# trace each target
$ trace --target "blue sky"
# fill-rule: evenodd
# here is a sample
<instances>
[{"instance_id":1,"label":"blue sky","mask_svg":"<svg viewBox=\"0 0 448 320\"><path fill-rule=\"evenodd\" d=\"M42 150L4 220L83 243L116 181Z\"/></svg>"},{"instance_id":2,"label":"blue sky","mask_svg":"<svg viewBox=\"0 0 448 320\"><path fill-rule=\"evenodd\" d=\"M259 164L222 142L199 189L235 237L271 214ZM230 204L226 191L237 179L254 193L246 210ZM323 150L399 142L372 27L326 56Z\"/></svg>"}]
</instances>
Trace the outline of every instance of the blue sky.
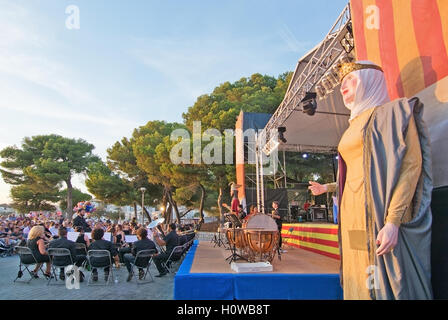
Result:
<instances>
[{"instance_id":1,"label":"blue sky","mask_svg":"<svg viewBox=\"0 0 448 320\"><path fill-rule=\"evenodd\" d=\"M107 148L124 136L130 136L134 128L143 125L150 120L182 121L182 113L192 106L199 95L211 92L213 88L226 81L232 82L257 72L274 76L294 69L298 59L320 41L329 30L349 0L246 1L182 0L172 1L126 0L0 0L0 132L0 148L15 144L19 146L24 136L55 133L68 137L83 138L96 146L95 153L105 159ZM80 29L69 30L66 26L66 7L75 4L80 12ZM9 202L9 186L0 180L0 203ZM75 185L85 190L82 177L76 177Z\"/></svg>"}]
</instances>

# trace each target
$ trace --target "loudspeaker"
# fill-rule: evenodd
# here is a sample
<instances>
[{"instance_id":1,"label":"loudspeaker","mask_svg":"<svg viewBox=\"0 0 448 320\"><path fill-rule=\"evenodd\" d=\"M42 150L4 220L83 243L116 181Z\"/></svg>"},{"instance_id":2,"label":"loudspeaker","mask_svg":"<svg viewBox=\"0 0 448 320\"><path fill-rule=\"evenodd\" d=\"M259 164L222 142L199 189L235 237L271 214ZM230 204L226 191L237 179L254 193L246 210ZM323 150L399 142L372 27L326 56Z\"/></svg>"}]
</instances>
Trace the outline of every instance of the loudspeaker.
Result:
<instances>
[{"instance_id":1,"label":"loudspeaker","mask_svg":"<svg viewBox=\"0 0 448 320\"><path fill-rule=\"evenodd\" d=\"M326 208L318 207L311 207L311 221L328 221L328 213Z\"/></svg>"}]
</instances>

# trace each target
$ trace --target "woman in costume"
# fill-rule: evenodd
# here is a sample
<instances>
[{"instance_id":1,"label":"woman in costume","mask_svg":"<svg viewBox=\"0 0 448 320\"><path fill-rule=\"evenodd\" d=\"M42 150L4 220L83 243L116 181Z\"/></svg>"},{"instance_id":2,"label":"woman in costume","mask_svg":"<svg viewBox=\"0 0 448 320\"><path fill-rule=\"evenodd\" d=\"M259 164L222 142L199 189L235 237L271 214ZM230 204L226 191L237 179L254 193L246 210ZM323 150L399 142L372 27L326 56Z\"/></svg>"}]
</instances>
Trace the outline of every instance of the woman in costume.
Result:
<instances>
[{"instance_id":1,"label":"woman in costume","mask_svg":"<svg viewBox=\"0 0 448 320\"><path fill-rule=\"evenodd\" d=\"M422 119L423 106L416 98L409 100L405 98L390 102L383 72L380 67L368 61L346 63L340 66L341 93L346 106L351 112L349 127L343 135L338 146L339 158L338 183L322 185L311 181L309 188L314 195L330 192L337 192L339 205L339 245L341 252L341 279L345 299L432 299L432 290L430 280L431 216L430 206L432 185L431 163L429 141L427 131Z\"/></svg>"}]
</instances>

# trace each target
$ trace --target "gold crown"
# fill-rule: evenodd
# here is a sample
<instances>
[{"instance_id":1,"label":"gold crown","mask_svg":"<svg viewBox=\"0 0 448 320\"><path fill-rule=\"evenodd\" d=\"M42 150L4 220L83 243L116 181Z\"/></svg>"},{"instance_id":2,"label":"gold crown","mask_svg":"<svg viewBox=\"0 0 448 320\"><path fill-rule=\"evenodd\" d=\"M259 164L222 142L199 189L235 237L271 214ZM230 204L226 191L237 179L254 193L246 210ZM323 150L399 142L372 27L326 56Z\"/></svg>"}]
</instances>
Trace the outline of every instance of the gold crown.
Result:
<instances>
[{"instance_id":1,"label":"gold crown","mask_svg":"<svg viewBox=\"0 0 448 320\"><path fill-rule=\"evenodd\" d=\"M375 69L380 71L383 72L382 68L376 65L367 64L363 64L352 62L346 62L348 63L343 63L339 65L338 64L338 69L339 79L341 83L345 76L352 72L363 69Z\"/></svg>"}]
</instances>

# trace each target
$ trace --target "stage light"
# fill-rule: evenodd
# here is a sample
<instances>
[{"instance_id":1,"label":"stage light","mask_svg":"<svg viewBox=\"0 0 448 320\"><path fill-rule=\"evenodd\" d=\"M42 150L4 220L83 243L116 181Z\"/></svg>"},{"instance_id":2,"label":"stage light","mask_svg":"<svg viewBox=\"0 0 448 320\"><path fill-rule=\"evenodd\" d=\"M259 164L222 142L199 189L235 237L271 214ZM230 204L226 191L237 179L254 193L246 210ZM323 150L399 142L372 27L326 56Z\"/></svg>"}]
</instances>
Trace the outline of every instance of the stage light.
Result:
<instances>
[{"instance_id":1,"label":"stage light","mask_svg":"<svg viewBox=\"0 0 448 320\"><path fill-rule=\"evenodd\" d=\"M352 27L350 23L347 26L347 32L344 36L340 41L341 46L343 47L346 52L346 53L350 53L354 48L354 40L352 31Z\"/></svg>"},{"instance_id":2,"label":"stage light","mask_svg":"<svg viewBox=\"0 0 448 320\"><path fill-rule=\"evenodd\" d=\"M314 92L306 92L305 97L301 100L302 101L298 104L302 106L302 112L312 116L314 115L317 108L317 104L316 99L317 94Z\"/></svg>"},{"instance_id":3,"label":"stage light","mask_svg":"<svg viewBox=\"0 0 448 320\"><path fill-rule=\"evenodd\" d=\"M338 160L339 160L339 156L335 156L335 159Z\"/></svg>"},{"instance_id":4,"label":"stage light","mask_svg":"<svg viewBox=\"0 0 448 320\"><path fill-rule=\"evenodd\" d=\"M326 95L326 91L325 90L321 85L317 85L315 88L319 101L320 100L324 99L325 95Z\"/></svg>"},{"instance_id":5,"label":"stage light","mask_svg":"<svg viewBox=\"0 0 448 320\"><path fill-rule=\"evenodd\" d=\"M308 158L308 154L306 153L305 153L301 156L305 159Z\"/></svg>"},{"instance_id":6,"label":"stage light","mask_svg":"<svg viewBox=\"0 0 448 320\"><path fill-rule=\"evenodd\" d=\"M283 142L284 143L288 142L287 141L284 137L284 132L286 132L286 127L278 127L278 136L279 140Z\"/></svg>"},{"instance_id":7,"label":"stage light","mask_svg":"<svg viewBox=\"0 0 448 320\"><path fill-rule=\"evenodd\" d=\"M332 89L339 84L339 81L337 77L337 73L336 76L331 70L325 74L325 77L331 85Z\"/></svg>"},{"instance_id":8,"label":"stage light","mask_svg":"<svg viewBox=\"0 0 448 320\"><path fill-rule=\"evenodd\" d=\"M326 77L324 77L321 82L322 87L325 89L327 94L331 93L333 90L333 86L330 82Z\"/></svg>"}]
</instances>

